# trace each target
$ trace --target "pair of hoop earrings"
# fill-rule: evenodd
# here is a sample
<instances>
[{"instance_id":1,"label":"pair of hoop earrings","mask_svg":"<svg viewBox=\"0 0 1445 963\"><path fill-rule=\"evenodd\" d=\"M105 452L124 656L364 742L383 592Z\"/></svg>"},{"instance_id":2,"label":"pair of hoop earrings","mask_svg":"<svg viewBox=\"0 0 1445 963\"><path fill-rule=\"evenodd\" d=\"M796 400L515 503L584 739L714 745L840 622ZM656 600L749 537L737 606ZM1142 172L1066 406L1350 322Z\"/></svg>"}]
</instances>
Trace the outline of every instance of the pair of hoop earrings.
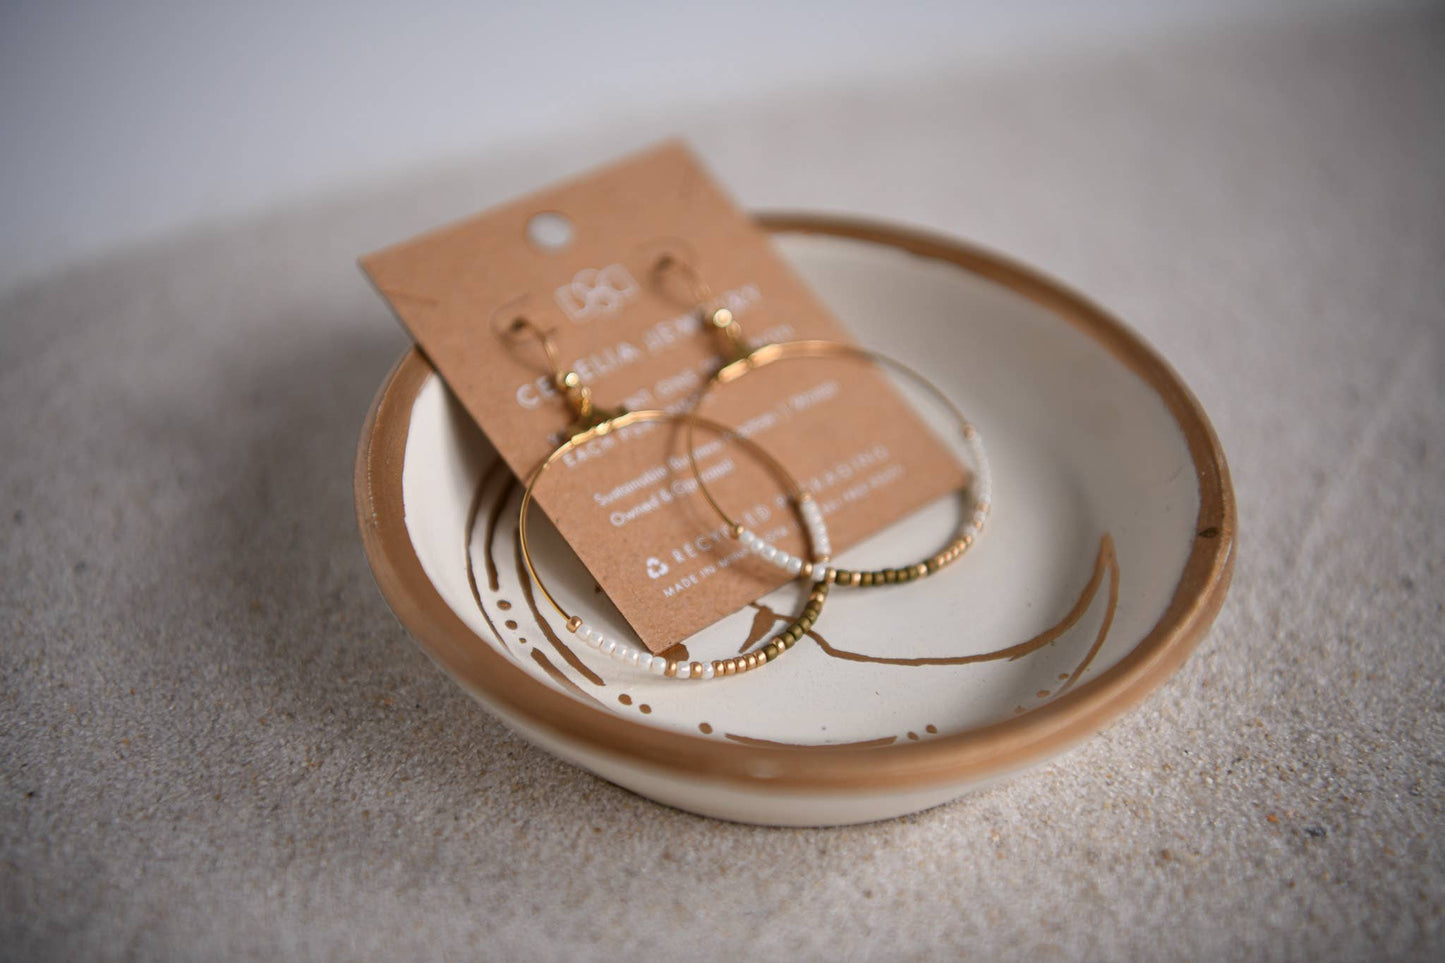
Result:
<instances>
[{"instance_id":1,"label":"pair of hoop earrings","mask_svg":"<svg viewBox=\"0 0 1445 963\"><path fill-rule=\"evenodd\" d=\"M590 392L575 371L563 369L551 337L527 318L516 318L509 333L529 332L541 342L556 385L575 414L567 439L540 463L526 480L518 520L520 547L526 570L569 631L589 647L621 663L669 679L704 680L746 673L776 660L813 627L832 586L867 587L907 582L933 575L962 556L981 534L991 506L991 481L987 458L977 429L939 388L914 369L882 353L843 343L812 340L774 343L750 349L736 319L726 307L702 308L707 324L723 341L730 357L706 383L689 412L603 410L594 405ZM781 631L741 656L709 662L674 661L604 635L558 603L535 567L528 539L528 517L536 486L549 466L583 444L635 424L675 422L685 426L689 468L708 505L726 525L728 533L751 553L795 577L813 581L803 610ZM804 358L842 358L880 364L906 376L946 408L955 421L975 472L966 493L965 521L944 546L926 559L909 565L867 570L845 569L831 565L831 543L821 508L779 461L755 441L698 413L715 389L772 364ZM773 545L731 517L713 495L696 460L695 429L699 427L731 438L767 467L782 484L808 538L809 558L797 556ZM711 301L705 284L691 267L665 254L653 268L659 272L681 268L691 280L700 305Z\"/></svg>"}]
</instances>

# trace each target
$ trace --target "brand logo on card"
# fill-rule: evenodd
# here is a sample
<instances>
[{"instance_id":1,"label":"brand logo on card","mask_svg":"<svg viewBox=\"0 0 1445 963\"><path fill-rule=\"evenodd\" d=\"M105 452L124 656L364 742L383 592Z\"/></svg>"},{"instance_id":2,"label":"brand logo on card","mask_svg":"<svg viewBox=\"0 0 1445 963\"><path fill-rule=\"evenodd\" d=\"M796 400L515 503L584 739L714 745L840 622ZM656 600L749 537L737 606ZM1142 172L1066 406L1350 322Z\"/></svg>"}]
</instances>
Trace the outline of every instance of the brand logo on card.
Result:
<instances>
[{"instance_id":1,"label":"brand logo on card","mask_svg":"<svg viewBox=\"0 0 1445 963\"><path fill-rule=\"evenodd\" d=\"M574 322L583 323L615 314L638 295L638 284L622 264L613 264L601 269L584 269L578 272L569 283L559 286L554 293L555 301Z\"/></svg>"},{"instance_id":2,"label":"brand logo on card","mask_svg":"<svg viewBox=\"0 0 1445 963\"><path fill-rule=\"evenodd\" d=\"M650 579L657 579L668 573L669 567L666 563L655 557L649 557L646 561L646 570Z\"/></svg>"}]
</instances>

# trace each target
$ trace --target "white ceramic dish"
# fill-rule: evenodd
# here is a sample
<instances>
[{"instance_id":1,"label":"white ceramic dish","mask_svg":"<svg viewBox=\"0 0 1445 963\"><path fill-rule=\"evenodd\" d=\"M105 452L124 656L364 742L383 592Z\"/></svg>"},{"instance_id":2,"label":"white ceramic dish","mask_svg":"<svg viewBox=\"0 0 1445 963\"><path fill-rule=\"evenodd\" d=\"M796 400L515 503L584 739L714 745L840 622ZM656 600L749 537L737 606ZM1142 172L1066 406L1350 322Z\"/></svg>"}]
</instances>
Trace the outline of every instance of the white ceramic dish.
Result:
<instances>
[{"instance_id":1,"label":"white ceramic dish","mask_svg":"<svg viewBox=\"0 0 1445 963\"><path fill-rule=\"evenodd\" d=\"M1218 612L1232 568L1236 518L1225 460L1203 411L1164 361L1103 311L1037 274L967 245L882 226L807 217L765 218L785 253L863 342L914 364L957 400L986 434L994 470L994 509L987 535L955 568L919 582L877 590L832 593L816 633L767 670L711 683L681 683L628 672L557 633L551 610L538 610L515 551L516 485L419 353L404 356L383 385L364 428L356 474L358 513L367 551L383 594L425 650L484 705L533 742L620 785L670 805L721 818L769 824L824 825L873 820L924 809L1058 752L1127 709L1174 672ZM534 529L550 586L590 623L626 635L621 622L544 519ZM839 564L923 557L951 527L954 500L946 500L843 555ZM786 588L686 641L693 658L723 658L796 606L796 588Z\"/></svg>"}]
</instances>

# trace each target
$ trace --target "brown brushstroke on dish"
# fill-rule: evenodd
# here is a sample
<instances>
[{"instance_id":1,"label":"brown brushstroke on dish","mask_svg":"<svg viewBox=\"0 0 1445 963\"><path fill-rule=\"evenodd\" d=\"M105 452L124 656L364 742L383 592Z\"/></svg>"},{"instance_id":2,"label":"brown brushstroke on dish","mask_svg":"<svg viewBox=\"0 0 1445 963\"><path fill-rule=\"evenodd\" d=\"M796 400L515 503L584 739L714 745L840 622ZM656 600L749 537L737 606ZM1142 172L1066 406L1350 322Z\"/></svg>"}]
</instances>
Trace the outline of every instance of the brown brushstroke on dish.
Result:
<instances>
[{"instance_id":1,"label":"brown brushstroke on dish","mask_svg":"<svg viewBox=\"0 0 1445 963\"><path fill-rule=\"evenodd\" d=\"M564 661L592 684L599 687L604 687L608 684L598 675L581 661L574 652L562 642L538 607L532 585L527 573L522 551L520 538L514 538L514 557L518 579L522 589L524 600L547 640ZM509 497L511 493L511 486L503 494Z\"/></svg>"}]
</instances>

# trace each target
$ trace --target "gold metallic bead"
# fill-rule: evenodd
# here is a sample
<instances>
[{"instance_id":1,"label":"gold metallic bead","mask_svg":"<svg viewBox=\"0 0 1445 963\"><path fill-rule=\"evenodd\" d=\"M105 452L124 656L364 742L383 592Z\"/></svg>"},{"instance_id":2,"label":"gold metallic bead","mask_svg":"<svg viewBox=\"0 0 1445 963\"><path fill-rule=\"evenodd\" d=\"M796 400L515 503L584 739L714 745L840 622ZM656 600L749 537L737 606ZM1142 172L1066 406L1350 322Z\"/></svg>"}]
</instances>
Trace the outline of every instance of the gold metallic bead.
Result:
<instances>
[{"instance_id":1,"label":"gold metallic bead","mask_svg":"<svg viewBox=\"0 0 1445 963\"><path fill-rule=\"evenodd\" d=\"M576 633L582 625L583 621L580 617L575 615L568 618L566 622L566 626L569 632Z\"/></svg>"}]
</instances>

